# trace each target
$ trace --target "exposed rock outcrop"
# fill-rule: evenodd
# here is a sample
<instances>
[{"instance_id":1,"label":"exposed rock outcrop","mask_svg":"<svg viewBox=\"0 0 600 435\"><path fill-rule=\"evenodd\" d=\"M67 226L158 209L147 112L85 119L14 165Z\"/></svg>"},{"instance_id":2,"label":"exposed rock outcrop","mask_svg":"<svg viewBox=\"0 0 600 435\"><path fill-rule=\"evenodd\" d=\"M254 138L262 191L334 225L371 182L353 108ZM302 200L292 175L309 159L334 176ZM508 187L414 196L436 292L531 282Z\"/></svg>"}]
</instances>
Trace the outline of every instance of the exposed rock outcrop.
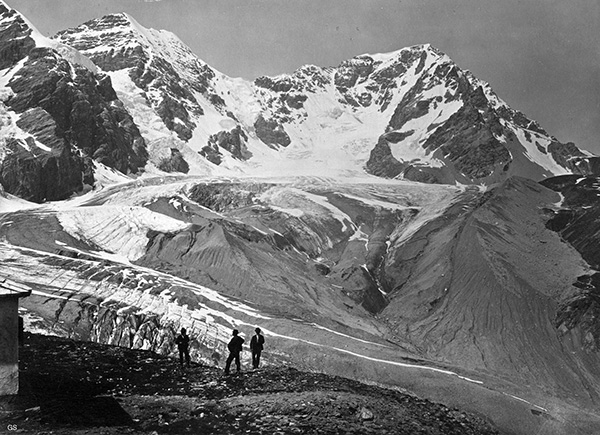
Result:
<instances>
[{"instance_id":1,"label":"exposed rock outcrop","mask_svg":"<svg viewBox=\"0 0 600 435\"><path fill-rule=\"evenodd\" d=\"M556 161L564 167L569 169L572 173L587 176L596 176L600 175L600 157L588 155L584 153L571 142L563 143L554 140L548 147L548 151Z\"/></svg>"},{"instance_id":2,"label":"exposed rock outcrop","mask_svg":"<svg viewBox=\"0 0 600 435\"><path fill-rule=\"evenodd\" d=\"M254 124L256 134L266 145L275 146L279 145L285 147L286 147L291 143L291 139L286 132L282 124L273 119L266 119L263 115L259 115Z\"/></svg>"},{"instance_id":3,"label":"exposed rock outcrop","mask_svg":"<svg viewBox=\"0 0 600 435\"><path fill-rule=\"evenodd\" d=\"M361 56L342 62L337 68L334 77L334 82L340 92L343 93L349 88L354 87L358 80L367 78L373 71L373 64L374 62L372 58L368 56Z\"/></svg>"},{"instance_id":4,"label":"exposed rock outcrop","mask_svg":"<svg viewBox=\"0 0 600 435\"><path fill-rule=\"evenodd\" d=\"M203 147L199 152L200 155L204 157L209 161L214 164L218 166L222 163L222 154L218 148L217 144L210 144Z\"/></svg>"},{"instance_id":5,"label":"exposed rock outcrop","mask_svg":"<svg viewBox=\"0 0 600 435\"><path fill-rule=\"evenodd\" d=\"M33 140L23 141L13 139L5 143L7 154L0 168L0 181L5 191L21 198L40 203L49 200L63 199L69 197L72 193L83 189L83 174L90 172L85 163L87 159L83 159L78 155L73 155L68 147L55 148L49 151L45 149L40 149Z\"/></svg>"},{"instance_id":6,"label":"exposed rock outcrop","mask_svg":"<svg viewBox=\"0 0 600 435\"><path fill-rule=\"evenodd\" d=\"M209 157L216 158L213 156L209 156L210 152L206 149L207 147L213 150L218 154L220 154L219 148L225 149L229 152L236 158L240 160L246 160L250 158L251 154L248 150L246 144L248 137L239 125L230 131L221 131L216 134L210 136L208 145L203 150L206 154L207 158L212 159Z\"/></svg>"},{"instance_id":7,"label":"exposed rock outcrop","mask_svg":"<svg viewBox=\"0 0 600 435\"><path fill-rule=\"evenodd\" d=\"M365 167L368 172L374 175L387 178L394 178L401 174L407 165L400 162L393 156L388 142L384 136L381 135L376 145L371 151L369 160L367 162Z\"/></svg>"},{"instance_id":8,"label":"exposed rock outcrop","mask_svg":"<svg viewBox=\"0 0 600 435\"><path fill-rule=\"evenodd\" d=\"M16 11L8 8L2 3L0 6L0 14L4 19L5 23L0 30L0 69L3 70L11 67L21 60L25 58L28 54L35 46L35 42L31 36L31 30Z\"/></svg>"},{"instance_id":9,"label":"exposed rock outcrop","mask_svg":"<svg viewBox=\"0 0 600 435\"><path fill-rule=\"evenodd\" d=\"M188 164L181 153L178 149L172 148L171 151L171 157L164 159L159 163L158 168L163 171L168 172L175 172L188 173L190 168Z\"/></svg>"},{"instance_id":10,"label":"exposed rock outcrop","mask_svg":"<svg viewBox=\"0 0 600 435\"><path fill-rule=\"evenodd\" d=\"M21 69L21 74L12 79L8 84L15 94L6 101L7 106L18 113L24 113L17 125L25 131L29 132L40 142L60 152L61 148L66 148L65 153L73 155L81 160L83 167L85 157L94 159L123 173L138 172L145 164L147 156L143 139L140 135L139 130L114 93L108 77L97 77L83 67L69 63L52 50L44 48L36 48L29 53L29 57ZM69 189L71 193L81 188L81 175L80 180ZM57 197L47 197L46 200L65 199L65 195ZM52 185L51 178L44 181ZM73 172L68 176L72 176L77 172Z\"/></svg>"}]
</instances>

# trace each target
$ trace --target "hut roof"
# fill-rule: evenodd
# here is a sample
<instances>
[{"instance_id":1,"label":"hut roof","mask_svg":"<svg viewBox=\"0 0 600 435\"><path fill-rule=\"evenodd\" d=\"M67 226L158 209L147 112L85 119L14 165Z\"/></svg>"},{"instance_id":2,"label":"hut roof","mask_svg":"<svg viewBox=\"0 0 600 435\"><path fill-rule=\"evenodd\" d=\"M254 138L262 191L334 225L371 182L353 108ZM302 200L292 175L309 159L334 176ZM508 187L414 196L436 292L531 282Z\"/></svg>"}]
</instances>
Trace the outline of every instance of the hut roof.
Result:
<instances>
[{"instance_id":1,"label":"hut roof","mask_svg":"<svg viewBox=\"0 0 600 435\"><path fill-rule=\"evenodd\" d=\"M30 295L32 290L27 286L2 276L0 276L0 298L9 297L25 297Z\"/></svg>"}]
</instances>

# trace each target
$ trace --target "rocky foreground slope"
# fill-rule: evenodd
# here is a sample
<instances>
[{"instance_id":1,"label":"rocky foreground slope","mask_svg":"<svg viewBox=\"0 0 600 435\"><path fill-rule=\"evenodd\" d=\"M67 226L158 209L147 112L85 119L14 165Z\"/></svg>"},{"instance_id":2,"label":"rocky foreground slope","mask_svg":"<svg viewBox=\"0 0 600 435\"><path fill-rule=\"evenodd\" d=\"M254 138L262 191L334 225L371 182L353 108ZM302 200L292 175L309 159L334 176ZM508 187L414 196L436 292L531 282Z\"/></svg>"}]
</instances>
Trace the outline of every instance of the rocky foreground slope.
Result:
<instances>
[{"instance_id":1,"label":"rocky foreground slope","mask_svg":"<svg viewBox=\"0 0 600 435\"><path fill-rule=\"evenodd\" d=\"M91 434L173 434L192 433L217 434L364 434L494 435L500 433L485 419L398 391L363 384L344 378L304 372L285 366L270 366L236 375L224 376L221 369L194 363L191 368L181 369L175 359L162 357L149 351L133 351L122 348L37 335L27 335L21 354L21 394L9 401L0 402L0 419L3 424L15 426L17 433Z\"/></svg>"}]
</instances>

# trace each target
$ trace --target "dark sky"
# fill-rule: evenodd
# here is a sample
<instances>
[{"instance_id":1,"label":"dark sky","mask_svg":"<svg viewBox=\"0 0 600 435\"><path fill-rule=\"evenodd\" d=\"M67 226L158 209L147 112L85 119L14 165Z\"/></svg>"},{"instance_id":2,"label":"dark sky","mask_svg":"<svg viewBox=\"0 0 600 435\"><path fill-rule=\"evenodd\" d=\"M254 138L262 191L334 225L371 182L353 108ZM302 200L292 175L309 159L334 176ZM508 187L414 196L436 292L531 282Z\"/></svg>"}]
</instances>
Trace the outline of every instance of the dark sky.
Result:
<instances>
[{"instance_id":1,"label":"dark sky","mask_svg":"<svg viewBox=\"0 0 600 435\"><path fill-rule=\"evenodd\" d=\"M495 92L510 105L536 120L550 133L562 141L570 141L600 155L600 0L264 0L4 0L8 4L21 12L45 35L50 36L57 31L112 12L127 12L144 26L172 31L202 59L225 74L247 78L291 72L301 65L335 66L342 60L364 53L390 52L414 44L429 43L449 55L461 67L472 71L477 77L490 83Z\"/></svg>"}]
</instances>

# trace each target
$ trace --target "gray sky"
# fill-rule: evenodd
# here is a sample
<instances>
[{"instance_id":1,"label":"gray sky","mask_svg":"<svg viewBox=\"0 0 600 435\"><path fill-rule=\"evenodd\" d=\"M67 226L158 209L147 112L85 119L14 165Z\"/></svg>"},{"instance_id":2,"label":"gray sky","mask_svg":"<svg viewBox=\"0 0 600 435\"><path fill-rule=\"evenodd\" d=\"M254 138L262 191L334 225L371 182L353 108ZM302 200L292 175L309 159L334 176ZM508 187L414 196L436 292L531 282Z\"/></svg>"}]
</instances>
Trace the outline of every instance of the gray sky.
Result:
<instances>
[{"instance_id":1,"label":"gray sky","mask_svg":"<svg viewBox=\"0 0 600 435\"><path fill-rule=\"evenodd\" d=\"M301 65L335 66L342 60L364 53L390 52L414 44L429 43L447 54L463 68L471 70L477 77L490 83L495 92L510 105L538 122L550 133L562 141L572 141L581 147L600 154L600 0L280 0L4 0L22 13L45 35L50 36L57 31L112 12L127 12L146 27L170 30L186 43L200 58L227 75L252 79L260 75L273 75L292 72Z\"/></svg>"}]
</instances>

